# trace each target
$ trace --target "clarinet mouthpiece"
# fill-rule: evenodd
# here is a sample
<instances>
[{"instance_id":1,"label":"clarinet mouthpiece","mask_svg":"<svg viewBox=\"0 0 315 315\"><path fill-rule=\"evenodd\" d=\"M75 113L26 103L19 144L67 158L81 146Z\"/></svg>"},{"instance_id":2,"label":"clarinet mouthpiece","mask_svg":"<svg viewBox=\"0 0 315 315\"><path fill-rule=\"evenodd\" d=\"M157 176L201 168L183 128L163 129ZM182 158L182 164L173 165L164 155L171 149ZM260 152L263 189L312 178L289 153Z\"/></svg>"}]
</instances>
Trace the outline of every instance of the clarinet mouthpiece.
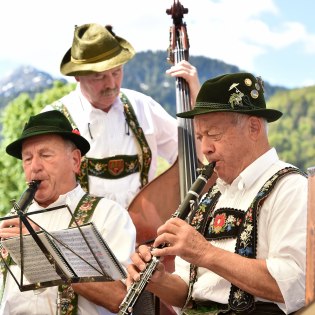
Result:
<instances>
[{"instance_id":1,"label":"clarinet mouthpiece","mask_svg":"<svg viewBox=\"0 0 315 315\"><path fill-rule=\"evenodd\" d=\"M38 187L41 182L41 180L33 180L29 182L27 182L27 185L31 187L35 187L38 188Z\"/></svg>"}]
</instances>

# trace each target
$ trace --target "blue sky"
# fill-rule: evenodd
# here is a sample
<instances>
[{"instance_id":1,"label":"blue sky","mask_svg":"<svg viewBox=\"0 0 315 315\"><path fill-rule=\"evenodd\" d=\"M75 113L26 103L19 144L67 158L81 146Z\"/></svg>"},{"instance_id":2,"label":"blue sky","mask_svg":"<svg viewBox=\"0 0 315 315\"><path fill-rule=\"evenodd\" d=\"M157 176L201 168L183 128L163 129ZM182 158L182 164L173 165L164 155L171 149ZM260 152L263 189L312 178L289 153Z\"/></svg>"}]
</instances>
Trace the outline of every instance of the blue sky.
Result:
<instances>
[{"instance_id":1,"label":"blue sky","mask_svg":"<svg viewBox=\"0 0 315 315\"><path fill-rule=\"evenodd\" d=\"M315 85L315 24L314 19L315 1L309 0L180 0L181 4L188 8L189 12L184 18L187 26L190 43L190 54L218 59L260 76L271 84L292 88L310 85ZM57 0L53 1L33 0L12 0L2 2L0 13L0 37L2 42L0 50L0 78L19 65L26 64L60 77L59 68L60 61L72 42L74 26L94 22L104 24L112 24L116 33L131 42L137 51L156 50L166 50L169 42L169 28L173 20L164 12L173 5L173 0L117 0L113 1L99 0Z\"/></svg>"}]
</instances>

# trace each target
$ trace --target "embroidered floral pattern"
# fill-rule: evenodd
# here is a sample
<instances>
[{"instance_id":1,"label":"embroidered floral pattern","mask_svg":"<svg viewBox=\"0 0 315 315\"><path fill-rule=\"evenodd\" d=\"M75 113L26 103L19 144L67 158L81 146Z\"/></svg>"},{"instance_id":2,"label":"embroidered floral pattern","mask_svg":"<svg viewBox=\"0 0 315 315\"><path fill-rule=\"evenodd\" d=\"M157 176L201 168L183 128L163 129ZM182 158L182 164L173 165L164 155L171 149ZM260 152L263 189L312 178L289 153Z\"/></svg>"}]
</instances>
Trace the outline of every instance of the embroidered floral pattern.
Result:
<instances>
[{"instance_id":1,"label":"embroidered floral pattern","mask_svg":"<svg viewBox=\"0 0 315 315\"><path fill-rule=\"evenodd\" d=\"M239 238L240 240L240 245L241 247L238 252L240 255L248 257L252 257L254 251L253 247L251 243L252 233L254 228L253 223L253 209L251 206L246 213L245 218L245 222L243 227L243 231L241 233Z\"/></svg>"},{"instance_id":2,"label":"embroidered floral pattern","mask_svg":"<svg viewBox=\"0 0 315 315\"><path fill-rule=\"evenodd\" d=\"M192 214L189 220L191 225L202 234L204 234L206 224L206 220L204 218L208 217L209 213L213 213L212 212L214 208L220 195L220 193L217 186L215 184L209 191L201 200L196 210ZM193 287L194 283L198 280L197 275L198 267L191 264L190 267L190 275L188 291L187 298L183 310L189 304L192 294Z\"/></svg>"},{"instance_id":3,"label":"embroidered floral pattern","mask_svg":"<svg viewBox=\"0 0 315 315\"><path fill-rule=\"evenodd\" d=\"M97 203L99 202L100 198L100 197L95 196L87 194L81 200L79 205L77 207L73 216L73 218L70 224L70 226L74 227L76 226L75 221L80 225L81 225L89 221L93 213Z\"/></svg>"},{"instance_id":4,"label":"embroidered floral pattern","mask_svg":"<svg viewBox=\"0 0 315 315\"><path fill-rule=\"evenodd\" d=\"M120 163L119 167L121 167L121 171L116 176L114 172L109 172L108 163L108 161L114 161L109 158L103 159L93 159L89 158L88 161L87 168L88 166L88 174L94 176L102 178L120 178L136 172L139 170L139 164L138 157L139 156L136 155L132 156L117 156L117 158Z\"/></svg>"},{"instance_id":5,"label":"embroidered floral pattern","mask_svg":"<svg viewBox=\"0 0 315 315\"><path fill-rule=\"evenodd\" d=\"M198 230L200 229L202 221L203 221L206 210L207 209L215 202L216 203L218 197L219 191L217 186L213 186L211 190L206 194L200 202L196 210L193 214L192 219L190 224L196 228Z\"/></svg>"},{"instance_id":6,"label":"embroidered floral pattern","mask_svg":"<svg viewBox=\"0 0 315 315\"><path fill-rule=\"evenodd\" d=\"M197 229L199 228L201 223L203 219L203 216L206 210L206 205L207 204L203 203L199 205L198 209L191 222L191 226L192 225Z\"/></svg>"},{"instance_id":7,"label":"embroidered floral pattern","mask_svg":"<svg viewBox=\"0 0 315 315\"><path fill-rule=\"evenodd\" d=\"M126 96L121 92L120 95L121 100L124 105L124 111L126 118L128 124L132 130L140 145L141 150L141 154L139 155L140 165L141 165L140 174L141 185L142 187L148 183L148 175L151 162L152 156L151 150L146 140L143 130L139 125L134 111Z\"/></svg>"},{"instance_id":8,"label":"embroidered floral pattern","mask_svg":"<svg viewBox=\"0 0 315 315\"><path fill-rule=\"evenodd\" d=\"M89 194L85 194L81 199L73 215L73 217L69 225L69 226L73 227L87 223L90 219L101 197L97 197ZM62 284L64 285L59 285L58 289L61 294L62 301L61 306L61 315L73 315L77 314L78 308L78 297L72 288L72 287L66 284Z\"/></svg>"},{"instance_id":9,"label":"embroidered floral pattern","mask_svg":"<svg viewBox=\"0 0 315 315\"><path fill-rule=\"evenodd\" d=\"M240 290L237 290L234 294L234 296L235 300L239 301L243 298L244 294L244 292Z\"/></svg>"},{"instance_id":10,"label":"embroidered floral pattern","mask_svg":"<svg viewBox=\"0 0 315 315\"><path fill-rule=\"evenodd\" d=\"M61 302L60 300L61 315L72 315L77 314L77 307L78 297L76 293L74 291L71 286L65 284L58 286L58 291L61 292Z\"/></svg>"},{"instance_id":11,"label":"embroidered floral pattern","mask_svg":"<svg viewBox=\"0 0 315 315\"><path fill-rule=\"evenodd\" d=\"M213 227L214 233L218 233L223 229L226 224L226 216L223 212L222 214L219 214L214 217L214 222Z\"/></svg>"},{"instance_id":12,"label":"embroidered floral pattern","mask_svg":"<svg viewBox=\"0 0 315 315\"><path fill-rule=\"evenodd\" d=\"M230 237L236 238L238 234L239 228L244 219L244 212L236 209L228 208L221 208L223 209L216 210L213 219L210 223L208 230L208 234L205 235L207 239L227 238Z\"/></svg>"},{"instance_id":13,"label":"embroidered floral pattern","mask_svg":"<svg viewBox=\"0 0 315 315\"><path fill-rule=\"evenodd\" d=\"M85 192L87 192L89 191L88 178L88 161L85 155L81 159L80 173L77 176L77 180L79 181L82 188Z\"/></svg>"},{"instance_id":14,"label":"embroidered floral pattern","mask_svg":"<svg viewBox=\"0 0 315 315\"><path fill-rule=\"evenodd\" d=\"M69 121L72 126L74 134L75 133L79 132L78 128L77 127L72 118L66 107L64 105L59 99L50 105L55 109L58 110L63 113L65 117L69 120ZM81 133L77 133L79 134ZM75 131L76 130L78 131Z\"/></svg>"}]
</instances>

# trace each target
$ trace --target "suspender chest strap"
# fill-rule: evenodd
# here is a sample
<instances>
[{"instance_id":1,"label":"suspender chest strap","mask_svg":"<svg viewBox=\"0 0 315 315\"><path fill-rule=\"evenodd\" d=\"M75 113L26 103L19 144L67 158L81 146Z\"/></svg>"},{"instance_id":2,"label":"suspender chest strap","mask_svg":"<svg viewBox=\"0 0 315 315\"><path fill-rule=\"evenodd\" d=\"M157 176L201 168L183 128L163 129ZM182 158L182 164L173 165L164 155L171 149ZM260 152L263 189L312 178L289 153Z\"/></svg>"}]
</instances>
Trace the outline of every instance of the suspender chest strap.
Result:
<instances>
[{"instance_id":1,"label":"suspender chest strap","mask_svg":"<svg viewBox=\"0 0 315 315\"><path fill-rule=\"evenodd\" d=\"M131 129L135 136L138 142L141 152L139 155L141 169L140 170L140 176L141 188L148 183L148 174L152 158L151 150L146 140L143 130L140 126L137 119L136 115L132 106L128 99L124 93L120 92L120 97L122 102L124 106L124 112L128 125Z\"/></svg>"},{"instance_id":2,"label":"suspender chest strap","mask_svg":"<svg viewBox=\"0 0 315 315\"><path fill-rule=\"evenodd\" d=\"M85 194L81 199L76 208L72 218L70 222L69 227L76 227L76 221L80 225L84 224L90 221L92 215L97 205L101 198L102 197L97 197L89 194ZM76 315L78 312L78 295L74 291L70 285L66 284L58 285L58 292L60 292L62 303L60 303L61 310L60 315Z\"/></svg>"},{"instance_id":3,"label":"suspender chest strap","mask_svg":"<svg viewBox=\"0 0 315 315\"><path fill-rule=\"evenodd\" d=\"M271 193L276 185L284 176L295 173L305 176L303 172L296 168L291 167L287 167L282 169L272 176L262 187L254 199L246 212L245 217L238 235L235 251L238 254L242 256L255 259L257 254L257 227L260 211L265 201ZM229 305L231 309L237 312L242 312L246 311L249 312L254 310L255 306L255 300L254 296L240 289L232 284L231 287L229 299Z\"/></svg>"}]
</instances>

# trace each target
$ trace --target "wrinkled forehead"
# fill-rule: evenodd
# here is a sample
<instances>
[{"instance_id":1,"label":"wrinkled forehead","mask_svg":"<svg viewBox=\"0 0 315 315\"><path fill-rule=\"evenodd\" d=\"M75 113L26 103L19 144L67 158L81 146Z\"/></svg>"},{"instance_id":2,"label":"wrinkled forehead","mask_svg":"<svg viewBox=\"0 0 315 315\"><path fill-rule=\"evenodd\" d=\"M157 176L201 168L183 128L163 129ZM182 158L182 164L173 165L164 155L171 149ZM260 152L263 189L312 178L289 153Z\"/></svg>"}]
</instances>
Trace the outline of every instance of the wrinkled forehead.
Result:
<instances>
[{"instance_id":1,"label":"wrinkled forehead","mask_svg":"<svg viewBox=\"0 0 315 315\"><path fill-rule=\"evenodd\" d=\"M235 122L235 118L240 114L237 114L229 112L213 112L211 113L196 115L194 118L194 123L196 127L197 128L201 126L206 126L209 128L215 128L224 127L232 124Z\"/></svg>"}]
</instances>

